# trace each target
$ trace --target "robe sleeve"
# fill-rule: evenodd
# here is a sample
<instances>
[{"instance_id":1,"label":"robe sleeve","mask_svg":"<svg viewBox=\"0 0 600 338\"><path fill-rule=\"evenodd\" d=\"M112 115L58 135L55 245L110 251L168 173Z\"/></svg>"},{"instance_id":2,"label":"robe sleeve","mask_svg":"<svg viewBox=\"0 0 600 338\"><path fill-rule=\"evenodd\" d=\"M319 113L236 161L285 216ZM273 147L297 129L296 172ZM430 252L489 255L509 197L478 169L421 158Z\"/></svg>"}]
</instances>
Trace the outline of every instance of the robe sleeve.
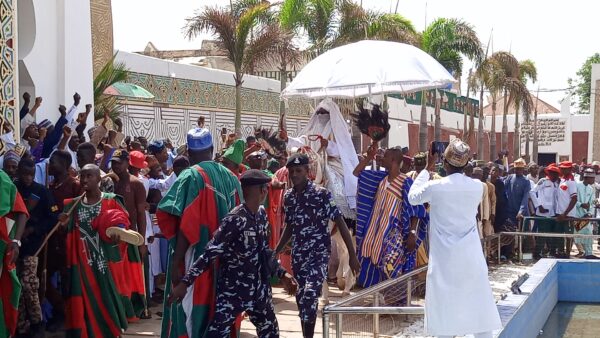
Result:
<instances>
[{"instance_id":1,"label":"robe sleeve","mask_svg":"<svg viewBox=\"0 0 600 338\"><path fill-rule=\"evenodd\" d=\"M430 177L430 173L426 170L422 170L416 178L410 189L408 196L409 202L413 205L418 205L430 202L433 194L431 187Z\"/></svg>"},{"instance_id":2,"label":"robe sleeve","mask_svg":"<svg viewBox=\"0 0 600 338\"><path fill-rule=\"evenodd\" d=\"M340 157L340 154L337 143L334 142L336 141L330 140L328 141L327 152L328 156L335 157Z\"/></svg>"}]
</instances>

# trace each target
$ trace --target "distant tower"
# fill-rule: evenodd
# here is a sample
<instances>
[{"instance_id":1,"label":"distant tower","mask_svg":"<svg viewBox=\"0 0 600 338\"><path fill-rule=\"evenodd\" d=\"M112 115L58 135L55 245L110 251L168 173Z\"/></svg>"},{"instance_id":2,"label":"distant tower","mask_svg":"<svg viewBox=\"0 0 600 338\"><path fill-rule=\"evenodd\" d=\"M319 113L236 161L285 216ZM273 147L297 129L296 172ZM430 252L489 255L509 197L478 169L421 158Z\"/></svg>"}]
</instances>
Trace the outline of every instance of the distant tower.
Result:
<instances>
[{"instance_id":1,"label":"distant tower","mask_svg":"<svg viewBox=\"0 0 600 338\"><path fill-rule=\"evenodd\" d=\"M92 39L92 43L93 71L94 77L98 74L103 67L112 57L114 52L113 39L113 26L112 17L111 0L90 0L91 21Z\"/></svg>"}]
</instances>

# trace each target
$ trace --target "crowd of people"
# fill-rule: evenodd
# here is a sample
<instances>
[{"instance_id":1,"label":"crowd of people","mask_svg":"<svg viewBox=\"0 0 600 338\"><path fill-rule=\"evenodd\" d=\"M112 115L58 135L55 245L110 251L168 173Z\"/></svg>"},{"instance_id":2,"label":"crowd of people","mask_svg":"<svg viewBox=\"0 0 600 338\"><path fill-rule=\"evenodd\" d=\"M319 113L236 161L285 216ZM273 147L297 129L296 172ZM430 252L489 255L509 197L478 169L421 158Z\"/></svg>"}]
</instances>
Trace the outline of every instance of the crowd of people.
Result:
<instances>
[{"instance_id":1,"label":"crowd of people","mask_svg":"<svg viewBox=\"0 0 600 338\"><path fill-rule=\"evenodd\" d=\"M382 149L374 142L363 155L355 151L348 125L333 99L322 100L298 137L289 136L284 128L274 131L257 128L256 134L244 138L230 133L218 144L201 117L186 136L187 143L176 148L168 139L152 140L124 135L122 122L108 117L89 129L85 123L93 107L89 104L80 112L80 95L74 94L72 107L59 106L60 118L53 124L47 120L36 122L36 113L43 103L40 96L30 109L31 98L26 92L21 113L21 142L15 142L11 125L4 122L0 140L5 151L0 158L0 257L3 261L0 276L0 294L4 312L0 336L43 337L44 331L65 329L67 337L118 337L131 322L151 318L150 304L163 302L162 337L228 337L238 331L244 311L261 337L277 337L279 333L272 300L271 283L282 283L288 292L295 294L304 337L313 337L321 295L327 300L329 284L336 284L347 296L355 284L365 288L428 264L439 268L427 279L428 301L435 296L446 309L461 296L463 304L492 309L485 258L491 258L495 251L483 252L480 240L496 232L509 232L523 229L540 232L592 234L594 223L584 219L595 216L598 199L600 162L584 168L567 161L541 168L520 158L508 166L503 153L497 162L472 161L468 146L458 140L450 143L443 157L421 152L409 158L409 148L395 147ZM495 315L481 310L479 326L451 324L440 311L429 312L429 332L442 335L489 332L500 324ZM568 257L573 243L539 236L530 247L536 257ZM477 277L470 281L477 292L464 295L451 268L463 258L479 268ZM592 239L576 239L579 256L592 256ZM472 208L461 214L449 202L456 202L456 189ZM502 242L502 259L512 260L515 249L512 239ZM469 233L463 246L449 233ZM525 216L537 216L533 222L521 222ZM444 254L461 247L455 256ZM469 311L466 306L455 311Z\"/></svg>"}]
</instances>

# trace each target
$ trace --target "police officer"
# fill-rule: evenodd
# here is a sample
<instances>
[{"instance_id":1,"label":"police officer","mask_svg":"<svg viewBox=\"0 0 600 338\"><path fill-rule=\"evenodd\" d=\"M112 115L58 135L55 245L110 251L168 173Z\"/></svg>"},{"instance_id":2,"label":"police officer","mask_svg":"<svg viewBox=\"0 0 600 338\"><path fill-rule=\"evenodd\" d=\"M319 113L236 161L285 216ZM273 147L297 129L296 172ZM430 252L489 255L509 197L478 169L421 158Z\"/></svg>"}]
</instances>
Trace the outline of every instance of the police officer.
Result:
<instances>
[{"instance_id":1,"label":"police officer","mask_svg":"<svg viewBox=\"0 0 600 338\"><path fill-rule=\"evenodd\" d=\"M269 280L275 274L280 277L286 288L290 293L294 291L295 281L278 263L268 245L268 226L265 209L260 206L268 192L268 183L272 180L260 170L247 170L240 178L245 202L232 210L222 221L212 240L207 244L205 252L197 259L178 285L173 290L168 302L183 300L188 286L192 284L197 277L208 268L211 261L219 257L219 268L215 315L207 331L206 337L229 337L232 325L238 315L245 311L256 328L258 337L265 338L280 337L272 300L272 291Z\"/></svg>"},{"instance_id":2,"label":"police officer","mask_svg":"<svg viewBox=\"0 0 600 338\"><path fill-rule=\"evenodd\" d=\"M304 338L313 338L318 306L318 299L322 290L322 286L327 274L327 270L331 248L331 239L328 229L329 221L334 221L342 237L350 255L349 265L356 276L360 267L347 226L330 193L327 189L318 186L308 179L308 172L309 158L304 154L293 154L286 164L293 187L287 191L284 197L284 207L286 227L275 252L281 252L289 240L292 239L292 268L298 284L298 289L296 296Z\"/></svg>"}]
</instances>

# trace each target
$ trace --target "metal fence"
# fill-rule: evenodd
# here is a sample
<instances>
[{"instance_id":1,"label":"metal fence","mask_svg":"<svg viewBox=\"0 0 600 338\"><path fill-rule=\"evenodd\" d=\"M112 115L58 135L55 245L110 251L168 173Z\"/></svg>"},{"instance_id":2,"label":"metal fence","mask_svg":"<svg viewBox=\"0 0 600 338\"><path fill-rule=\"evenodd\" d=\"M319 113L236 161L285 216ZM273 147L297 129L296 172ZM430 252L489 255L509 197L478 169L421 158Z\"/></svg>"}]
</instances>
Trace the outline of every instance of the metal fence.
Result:
<instances>
[{"instance_id":1,"label":"metal fence","mask_svg":"<svg viewBox=\"0 0 600 338\"><path fill-rule=\"evenodd\" d=\"M338 302L323 309L323 337L328 338L354 338L371 337L375 338L394 337L423 317L425 306L424 302L426 274L427 266L423 266L413 271L397 278L385 281L371 287L362 290ZM523 260L524 252L523 240L527 238L544 237L551 237L567 239L582 238L599 239L600 235L589 235L554 233L545 233L522 231L516 232L502 232L491 235L482 240L483 250L488 254L497 250L498 263L500 263L500 248L507 237L514 238L519 260ZM598 222L600 218L591 218L589 219L574 219L570 221L577 221L586 220ZM542 218L537 217L525 217L523 223L530 221ZM521 226L519 230L524 230Z\"/></svg>"},{"instance_id":2,"label":"metal fence","mask_svg":"<svg viewBox=\"0 0 600 338\"><path fill-rule=\"evenodd\" d=\"M348 297L333 305L325 307L323 311L323 336L335 338L348 337L392 337L411 324L424 313L424 295L427 266L423 266L397 278L388 280L366 289L360 291L353 295Z\"/></svg>"}]
</instances>

